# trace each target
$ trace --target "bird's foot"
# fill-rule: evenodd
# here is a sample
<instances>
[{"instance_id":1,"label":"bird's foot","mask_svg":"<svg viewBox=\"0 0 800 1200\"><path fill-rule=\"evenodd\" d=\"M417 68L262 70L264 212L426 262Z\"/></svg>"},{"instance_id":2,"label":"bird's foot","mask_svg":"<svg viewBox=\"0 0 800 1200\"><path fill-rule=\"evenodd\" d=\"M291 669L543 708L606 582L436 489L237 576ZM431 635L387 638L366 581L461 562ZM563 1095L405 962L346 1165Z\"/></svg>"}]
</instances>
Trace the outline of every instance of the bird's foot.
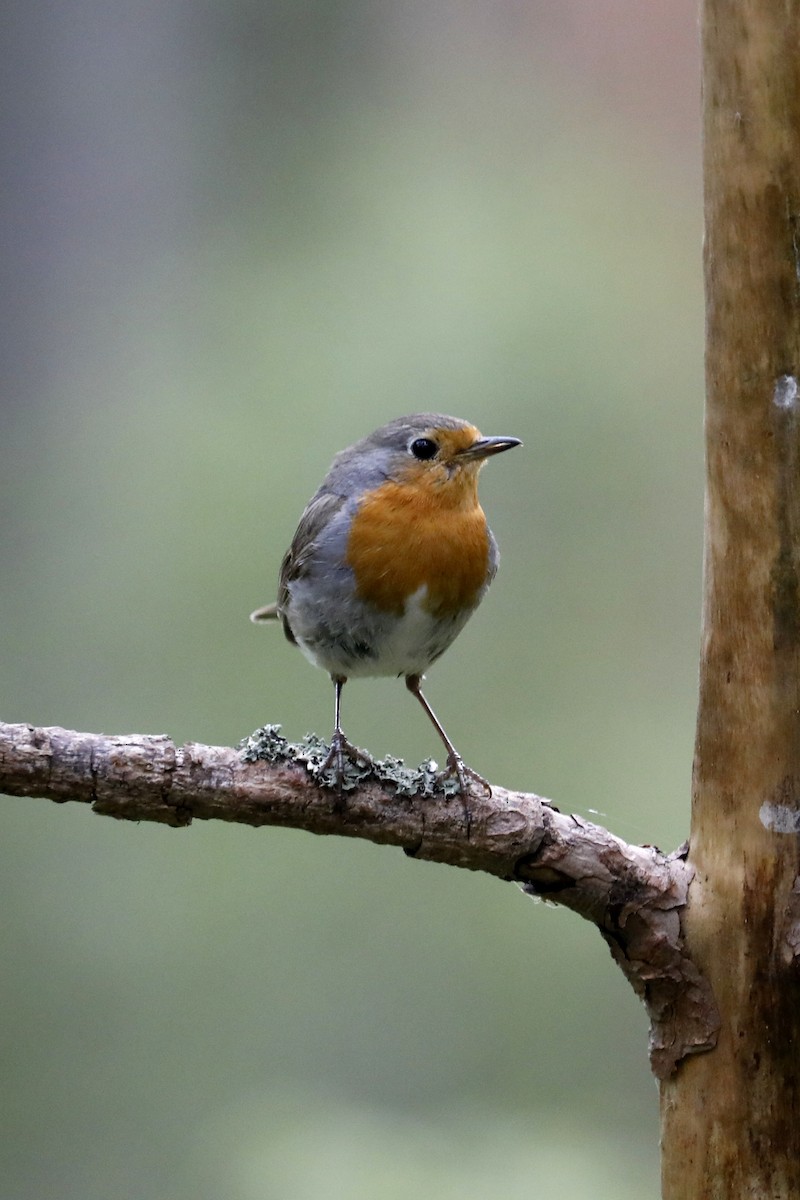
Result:
<instances>
[{"instance_id":1,"label":"bird's foot","mask_svg":"<svg viewBox=\"0 0 800 1200\"><path fill-rule=\"evenodd\" d=\"M463 808L467 840L470 836L472 817L468 801L472 783L478 784L483 790L487 799L491 798L492 792L491 785L478 773L466 765L459 755L455 751L448 754L446 767L437 777L439 782L445 782L451 780L457 780L460 796Z\"/></svg>"},{"instance_id":2,"label":"bird's foot","mask_svg":"<svg viewBox=\"0 0 800 1200\"><path fill-rule=\"evenodd\" d=\"M338 791L340 799L344 790L350 790L357 786L358 782L373 769L374 763L369 754L350 743L341 731L337 729L332 736L330 748L327 755L315 772L318 781L324 786L333 788Z\"/></svg>"},{"instance_id":3,"label":"bird's foot","mask_svg":"<svg viewBox=\"0 0 800 1200\"><path fill-rule=\"evenodd\" d=\"M478 784L483 790L487 799L491 797L492 793L491 786L487 780L471 768L467 766L457 753L452 753L448 755L446 768L438 777L441 782L451 779L457 780L462 799L466 799L473 783Z\"/></svg>"}]
</instances>

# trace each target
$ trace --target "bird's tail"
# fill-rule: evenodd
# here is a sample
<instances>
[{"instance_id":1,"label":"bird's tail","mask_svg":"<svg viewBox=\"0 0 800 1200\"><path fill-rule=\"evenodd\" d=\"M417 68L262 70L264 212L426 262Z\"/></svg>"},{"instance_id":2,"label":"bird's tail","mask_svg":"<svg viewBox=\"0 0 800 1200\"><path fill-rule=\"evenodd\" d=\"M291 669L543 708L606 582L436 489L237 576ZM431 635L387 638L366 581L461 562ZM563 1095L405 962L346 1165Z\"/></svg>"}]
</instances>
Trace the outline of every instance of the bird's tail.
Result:
<instances>
[{"instance_id":1,"label":"bird's tail","mask_svg":"<svg viewBox=\"0 0 800 1200\"><path fill-rule=\"evenodd\" d=\"M279 617L277 602L258 608L250 614L250 620L255 623L260 623L272 620L277 620Z\"/></svg>"}]
</instances>

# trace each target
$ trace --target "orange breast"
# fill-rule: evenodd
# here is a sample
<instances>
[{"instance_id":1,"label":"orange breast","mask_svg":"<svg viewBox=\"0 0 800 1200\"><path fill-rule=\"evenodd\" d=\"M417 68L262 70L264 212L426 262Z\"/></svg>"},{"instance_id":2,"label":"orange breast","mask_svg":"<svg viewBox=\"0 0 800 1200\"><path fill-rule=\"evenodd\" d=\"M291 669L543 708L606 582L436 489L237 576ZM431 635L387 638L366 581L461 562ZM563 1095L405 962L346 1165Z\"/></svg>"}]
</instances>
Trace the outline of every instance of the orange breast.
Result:
<instances>
[{"instance_id":1,"label":"orange breast","mask_svg":"<svg viewBox=\"0 0 800 1200\"><path fill-rule=\"evenodd\" d=\"M446 617L476 604L487 575L489 556L489 537L484 513L477 501L477 489L436 489L413 482L389 481L365 498L353 518L347 546L347 561L354 572L359 597L380 610L402 614L407 598L423 587L428 588L424 606L433 616Z\"/></svg>"}]
</instances>

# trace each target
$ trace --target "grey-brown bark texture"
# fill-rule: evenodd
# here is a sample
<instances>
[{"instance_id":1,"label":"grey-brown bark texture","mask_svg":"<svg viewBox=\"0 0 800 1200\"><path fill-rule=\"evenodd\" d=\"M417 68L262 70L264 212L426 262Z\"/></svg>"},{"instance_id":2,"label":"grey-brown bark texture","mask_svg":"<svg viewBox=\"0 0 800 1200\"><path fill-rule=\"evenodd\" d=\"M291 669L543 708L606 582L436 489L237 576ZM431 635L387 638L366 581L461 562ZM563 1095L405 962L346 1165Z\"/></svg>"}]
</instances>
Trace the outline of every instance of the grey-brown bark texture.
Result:
<instances>
[{"instance_id":1,"label":"grey-brown bark texture","mask_svg":"<svg viewBox=\"0 0 800 1200\"><path fill-rule=\"evenodd\" d=\"M654 848L628 845L605 830L574 815L566 815L538 796L494 788L490 798L478 787L468 800L469 821L460 797L398 795L395 787L368 780L343 798L317 784L287 748L271 753L275 761L249 761L240 750L191 744L178 748L167 737L81 735L64 729L0 724L0 792L90 803L96 812L121 819L155 821L180 828L197 819L216 819L258 825L288 826L313 832L359 837L403 848L409 855L488 873L521 884L526 891L567 906L597 925L616 960L646 1005L651 1019L651 1063L656 1074L665 1078L684 1056L706 1049L714 1042L718 1020L710 991L685 952L681 922L692 872L681 853L667 857Z\"/></svg>"},{"instance_id":2,"label":"grey-brown bark texture","mask_svg":"<svg viewBox=\"0 0 800 1200\"><path fill-rule=\"evenodd\" d=\"M706 548L700 699L695 757L690 861L696 870L687 917L687 935L693 956L712 984L723 1019L717 1050L683 1063L675 1077L662 1085L663 1189L665 1200L789 1199L800 1196L800 841L800 540L800 420L800 8L796 0L706 0L703 19L707 340L707 469Z\"/></svg>"}]
</instances>

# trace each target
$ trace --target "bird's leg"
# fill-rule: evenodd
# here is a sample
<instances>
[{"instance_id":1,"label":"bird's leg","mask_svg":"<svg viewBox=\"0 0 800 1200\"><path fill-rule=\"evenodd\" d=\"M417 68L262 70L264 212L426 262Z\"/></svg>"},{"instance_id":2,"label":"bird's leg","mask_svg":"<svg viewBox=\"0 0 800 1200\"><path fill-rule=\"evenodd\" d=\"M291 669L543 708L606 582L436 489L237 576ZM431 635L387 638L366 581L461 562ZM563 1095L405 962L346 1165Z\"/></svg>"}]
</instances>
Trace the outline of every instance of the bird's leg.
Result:
<instances>
[{"instance_id":1,"label":"bird's leg","mask_svg":"<svg viewBox=\"0 0 800 1200\"><path fill-rule=\"evenodd\" d=\"M318 775L333 767L336 778L336 785L341 796L344 775L344 758L348 758L357 765L372 766L372 760L367 754L350 743L342 731L340 717L341 693L347 677L332 676L335 692L334 730L331 740L331 746L327 756L319 768Z\"/></svg>"},{"instance_id":2,"label":"bird's leg","mask_svg":"<svg viewBox=\"0 0 800 1200\"><path fill-rule=\"evenodd\" d=\"M419 701L435 728L447 750L447 770L441 774L445 777L457 777L462 798L465 802L469 789L468 780L478 783L485 791L488 798L492 795L491 786L482 776L466 765L447 735L443 727L421 691L421 675L410 675L406 677L406 687Z\"/></svg>"}]
</instances>

